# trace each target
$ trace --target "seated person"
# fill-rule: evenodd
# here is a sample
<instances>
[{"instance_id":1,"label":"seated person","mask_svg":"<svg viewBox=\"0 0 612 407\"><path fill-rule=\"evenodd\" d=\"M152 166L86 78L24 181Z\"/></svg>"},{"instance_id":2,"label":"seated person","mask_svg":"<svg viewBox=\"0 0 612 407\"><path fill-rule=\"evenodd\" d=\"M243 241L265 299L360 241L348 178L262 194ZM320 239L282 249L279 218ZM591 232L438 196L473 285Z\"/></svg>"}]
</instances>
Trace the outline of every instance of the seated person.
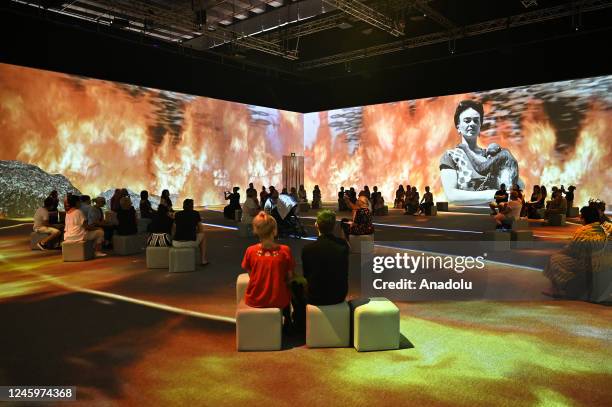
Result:
<instances>
[{"instance_id":1,"label":"seated person","mask_svg":"<svg viewBox=\"0 0 612 407\"><path fill-rule=\"evenodd\" d=\"M147 246L158 247L166 247L171 246L172 242L171 236L172 232L173 222L174 222L173 218L169 216L168 209L165 205L160 205L154 215L152 221L148 226L148 231L150 234L147 239Z\"/></svg>"},{"instance_id":2,"label":"seated person","mask_svg":"<svg viewBox=\"0 0 612 407\"><path fill-rule=\"evenodd\" d=\"M255 215L260 211L259 203L257 201L257 190L247 190L247 196L242 209L243 210L241 223L251 224Z\"/></svg>"},{"instance_id":3,"label":"seated person","mask_svg":"<svg viewBox=\"0 0 612 407\"><path fill-rule=\"evenodd\" d=\"M488 203L491 210L491 215L496 215L497 213L496 208L500 208L500 205L504 205L508 202L509 196L509 195L506 189L506 185L502 183L500 186L500 189L495 192L495 197L494 195L495 202Z\"/></svg>"},{"instance_id":4,"label":"seated person","mask_svg":"<svg viewBox=\"0 0 612 407\"><path fill-rule=\"evenodd\" d=\"M117 211L117 216L118 224L116 228L116 233L122 236L133 235L137 234L137 224L136 213L129 196L124 196L120 198L120 205Z\"/></svg>"},{"instance_id":5,"label":"seated person","mask_svg":"<svg viewBox=\"0 0 612 407\"><path fill-rule=\"evenodd\" d=\"M65 226L64 241L69 242L88 241L93 240L95 245L96 257L102 257L107 254L101 252L101 247L104 240L104 234L102 230L96 227L87 225L87 220L80 209L80 200L78 196L74 195L67 196L67 209L65 221Z\"/></svg>"},{"instance_id":6,"label":"seated person","mask_svg":"<svg viewBox=\"0 0 612 407\"><path fill-rule=\"evenodd\" d=\"M307 193L304 187L304 185L300 185L298 192L298 202L299 202L303 203L308 202L307 195Z\"/></svg>"},{"instance_id":7,"label":"seated person","mask_svg":"<svg viewBox=\"0 0 612 407\"><path fill-rule=\"evenodd\" d=\"M413 186L409 194L407 192L406 199L405 214L414 215L418 211L419 207L419 194L417 190L416 186Z\"/></svg>"},{"instance_id":8,"label":"seated person","mask_svg":"<svg viewBox=\"0 0 612 407\"><path fill-rule=\"evenodd\" d=\"M313 192L312 205L312 209L320 209L321 207L321 192L318 185L315 185Z\"/></svg>"},{"instance_id":9,"label":"seated person","mask_svg":"<svg viewBox=\"0 0 612 407\"><path fill-rule=\"evenodd\" d=\"M225 200L229 200L229 204L224 207L224 218L235 220L235 210L241 210L240 202L240 195L238 192L240 188L238 187L233 187L233 192L231 193L228 191L225 192Z\"/></svg>"},{"instance_id":10,"label":"seated person","mask_svg":"<svg viewBox=\"0 0 612 407\"><path fill-rule=\"evenodd\" d=\"M201 217L199 213L193 209L194 204L192 199L185 199L183 203L183 210L175 214L173 229L173 240L172 245L175 247L200 247L200 257L201 265L208 265L206 249L206 240L204 231L204 227L201 222Z\"/></svg>"},{"instance_id":11,"label":"seated person","mask_svg":"<svg viewBox=\"0 0 612 407\"><path fill-rule=\"evenodd\" d=\"M394 204L394 208L403 208L404 206L404 201L405 195L404 188L402 184L401 183L396 191L396 192Z\"/></svg>"},{"instance_id":12,"label":"seated person","mask_svg":"<svg viewBox=\"0 0 612 407\"><path fill-rule=\"evenodd\" d=\"M62 223L60 219L58 208L59 206L59 199L57 190L52 190L48 197L52 199L53 203L53 205L48 209L49 215L49 223L52 224L58 224Z\"/></svg>"},{"instance_id":13,"label":"seated person","mask_svg":"<svg viewBox=\"0 0 612 407\"><path fill-rule=\"evenodd\" d=\"M89 226L102 229L104 233L104 244L107 248L112 246L112 237L114 232L115 226L111 222L104 219L103 207L106 205L106 201L104 197L101 196L94 199L95 205L90 207L87 218L87 222Z\"/></svg>"},{"instance_id":14,"label":"seated person","mask_svg":"<svg viewBox=\"0 0 612 407\"><path fill-rule=\"evenodd\" d=\"M47 234L49 235L37 243L37 247L41 250L46 250L50 248L55 248L60 241L62 232L61 225L52 225L49 223L50 213L54 208L55 202L52 197L47 197L44 201L43 206L37 209L34 215L34 222L33 231L42 234Z\"/></svg>"},{"instance_id":15,"label":"seated person","mask_svg":"<svg viewBox=\"0 0 612 407\"><path fill-rule=\"evenodd\" d=\"M366 196L361 195L355 204L351 202L347 192L345 195L345 201L347 206L352 209L353 213L352 222L345 218L341 219L341 226L345 239L348 240L350 235L368 235L374 233L374 228L372 222L372 215L368 208L369 201Z\"/></svg>"},{"instance_id":16,"label":"seated person","mask_svg":"<svg viewBox=\"0 0 612 407\"><path fill-rule=\"evenodd\" d=\"M547 206L545 213L545 218L548 219L551 214L567 214L567 202L560 191L561 190L556 190L553 194L552 199Z\"/></svg>"},{"instance_id":17,"label":"seated person","mask_svg":"<svg viewBox=\"0 0 612 407\"><path fill-rule=\"evenodd\" d=\"M300 202L299 199L297 191L295 187L291 187L291 191L289 195L293 198L295 202Z\"/></svg>"},{"instance_id":18,"label":"seated person","mask_svg":"<svg viewBox=\"0 0 612 407\"><path fill-rule=\"evenodd\" d=\"M514 219L514 220L518 220L521 216L522 209L523 207L523 203L520 197L520 193L518 191L514 190L510 192L510 200L507 204L507 205L511 210L511 214Z\"/></svg>"},{"instance_id":19,"label":"seated person","mask_svg":"<svg viewBox=\"0 0 612 407\"><path fill-rule=\"evenodd\" d=\"M520 218L520 213L522 208L522 204L519 199L517 191L512 191L510 195L510 201L506 203L500 203L499 208L499 213L496 213L495 218L496 224L496 228L504 230L511 229L514 221Z\"/></svg>"},{"instance_id":20,"label":"seated person","mask_svg":"<svg viewBox=\"0 0 612 407\"><path fill-rule=\"evenodd\" d=\"M346 205L344 198L346 193L345 192L344 187L340 187L340 189L338 193L338 211L343 211L348 210L348 207Z\"/></svg>"},{"instance_id":21,"label":"seated person","mask_svg":"<svg viewBox=\"0 0 612 407\"><path fill-rule=\"evenodd\" d=\"M374 215L378 215L384 212L384 199L381 194L378 190L377 186L374 186L373 189L372 196L371 194Z\"/></svg>"},{"instance_id":22,"label":"seated person","mask_svg":"<svg viewBox=\"0 0 612 407\"><path fill-rule=\"evenodd\" d=\"M277 231L277 224L273 217L262 211L255 216L253 222L253 231L259 238L261 242L247 248L242 263L242 268L248 272L250 279L245 294L245 304L251 307L262 308L281 308L285 317L285 327L291 326L290 309L291 294L289 284L293 277L293 273L296 263L288 246L279 244L274 241Z\"/></svg>"},{"instance_id":23,"label":"seated person","mask_svg":"<svg viewBox=\"0 0 612 407\"><path fill-rule=\"evenodd\" d=\"M598 200L589 200L589 207L593 207L597 212L599 216L599 220L605 232L608 237L608 240L612 240L612 222L606 214L605 215L606 204L604 201Z\"/></svg>"},{"instance_id":24,"label":"seated person","mask_svg":"<svg viewBox=\"0 0 612 407\"><path fill-rule=\"evenodd\" d=\"M84 216L87 220L91 206L91 200L89 195L81 195L80 198L81 202L80 209L83 213Z\"/></svg>"},{"instance_id":25,"label":"seated person","mask_svg":"<svg viewBox=\"0 0 612 407\"><path fill-rule=\"evenodd\" d=\"M567 203L567 209L566 216L569 216L570 211L573 206L574 196L574 192L576 188L576 187L572 185L571 184L565 192L562 188L562 192L565 194L565 198Z\"/></svg>"},{"instance_id":26,"label":"seated person","mask_svg":"<svg viewBox=\"0 0 612 407\"><path fill-rule=\"evenodd\" d=\"M169 190L165 189L162 192L160 199L160 204L158 205L163 205L167 207L169 215L170 214L174 212L172 205L172 202L170 197Z\"/></svg>"},{"instance_id":27,"label":"seated person","mask_svg":"<svg viewBox=\"0 0 612 407\"><path fill-rule=\"evenodd\" d=\"M604 230L601 225L599 214L594 207L583 207L580 211L584 225L575 232L570 243L558 253L551 255L543 273L551 282L551 290L543 293L556 297L581 298L589 292L588 275L602 271L600 261L603 256L607 238Z\"/></svg>"},{"instance_id":28,"label":"seated person","mask_svg":"<svg viewBox=\"0 0 612 407\"><path fill-rule=\"evenodd\" d=\"M152 208L151 204L149 200L149 196L148 191L144 190L140 194L140 205L139 203L140 217L143 219L152 219L155 213L155 212Z\"/></svg>"},{"instance_id":29,"label":"seated person","mask_svg":"<svg viewBox=\"0 0 612 407\"><path fill-rule=\"evenodd\" d=\"M318 213L315 225L319 235L317 241L307 244L302 251L303 274L308 284L306 299L309 304L318 305L330 305L344 302L348 291L349 247L346 240L336 237L333 233L337 217L333 211L325 210Z\"/></svg>"},{"instance_id":30,"label":"seated person","mask_svg":"<svg viewBox=\"0 0 612 407\"><path fill-rule=\"evenodd\" d=\"M434 203L433 199L433 195L430 191L430 187L426 185L425 190L426 191L421 200L421 202L419 206L419 212L416 214L422 213L426 215L431 215L431 208L433 207Z\"/></svg>"}]
</instances>

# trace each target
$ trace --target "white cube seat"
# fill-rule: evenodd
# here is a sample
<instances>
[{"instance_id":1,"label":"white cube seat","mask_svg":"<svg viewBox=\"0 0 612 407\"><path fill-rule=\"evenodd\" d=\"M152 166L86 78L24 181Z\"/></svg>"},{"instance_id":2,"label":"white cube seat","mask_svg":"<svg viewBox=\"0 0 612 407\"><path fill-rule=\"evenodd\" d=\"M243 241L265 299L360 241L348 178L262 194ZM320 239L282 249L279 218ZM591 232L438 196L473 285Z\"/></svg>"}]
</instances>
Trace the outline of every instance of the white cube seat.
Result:
<instances>
[{"instance_id":1,"label":"white cube seat","mask_svg":"<svg viewBox=\"0 0 612 407\"><path fill-rule=\"evenodd\" d=\"M239 351L265 351L280 350L282 346L282 312L280 308L258 308L250 307L243 302L245 301L240 301L237 308L236 315L236 349Z\"/></svg>"},{"instance_id":2,"label":"white cube seat","mask_svg":"<svg viewBox=\"0 0 612 407\"><path fill-rule=\"evenodd\" d=\"M169 272L190 272L195 271L196 267L196 252L193 247L171 247L169 250Z\"/></svg>"},{"instance_id":3,"label":"white cube seat","mask_svg":"<svg viewBox=\"0 0 612 407\"><path fill-rule=\"evenodd\" d=\"M352 302L353 314L353 342L354 346L357 351L373 351L382 350L399 349L400 341L400 319L399 308L392 302L385 298L371 298L366 301L356 301Z\"/></svg>"},{"instance_id":4,"label":"white cube seat","mask_svg":"<svg viewBox=\"0 0 612 407\"><path fill-rule=\"evenodd\" d=\"M349 242L351 249L351 253L358 253L369 254L373 253L374 249L374 234L366 235L354 235L350 234L349 237Z\"/></svg>"},{"instance_id":5,"label":"white cube seat","mask_svg":"<svg viewBox=\"0 0 612 407\"><path fill-rule=\"evenodd\" d=\"M350 308L347 302L331 305L314 305L308 304L306 310L306 345L311 348L326 347L348 347L350 344Z\"/></svg>"},{"instance_id":6,"label":"white cube seat","mask_svg":"<svg viewBox=\"0 0 612 407\"><path fill-rule=\"evenodd\" d=\"M87 241L64 241L62 244L62 256L64 262L73 262L84 261L93 259L95 254L94 249L94 240L89 240Z\"/></svg>"},{"instance_id":7,"label":"white cube seat","mask_svg":"<svg viewBox=\"0 0 612 407\"><path fill-rule=\"evenodd\" d=\"M113 250L115 254L122 255L128 255L140 253L143 249L145 244L145 239L144 235L134 234L136 235L121 235L113 234Z\"/></svg>"},{"instance_id":8,"label":"white cube seat","mask_svg":"<svg viewBox=\"0 0 612 407\"><path fill-rule=\"evenodd\" d=\"M170 247L156 247L150 246L146 248L146 260L147 268L152 269L169 269L169 253Z\"/></svg>"}]
</instances>

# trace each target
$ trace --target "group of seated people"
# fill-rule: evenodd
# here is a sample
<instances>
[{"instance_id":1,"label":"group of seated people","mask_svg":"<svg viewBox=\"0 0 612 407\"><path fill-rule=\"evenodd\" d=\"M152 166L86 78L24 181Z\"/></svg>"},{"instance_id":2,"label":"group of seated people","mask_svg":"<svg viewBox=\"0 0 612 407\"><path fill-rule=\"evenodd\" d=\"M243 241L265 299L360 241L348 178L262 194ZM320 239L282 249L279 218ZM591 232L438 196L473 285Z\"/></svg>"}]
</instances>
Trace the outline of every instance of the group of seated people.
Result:
<instances>
[{"instance_id":1,"label":"group of seated people","mask_svg":"<svg viewBox=\"0 0 612 407\"><path fill-rule=\"evenodd\" d=\"M558 298L597 300L591 297L594 283L598 281L598 276L606 273L608 279L612 270L612 222L605 214L605 201L591 200L588 205L580 208L580 214L583 224L574 234L569 244L559 252L551 256L544 270L544 274L551 282L550 290L543 293ZM604 283L609 286L610 282L607 278Z\"/></svg>"},{"instance_id":2,"label":"group of seated people","mask_svg":"<svg viewBox=\"0 0 612 407\"><path fill-rule=\"evenodd\" d=\"M348 291L349 246L346 240L336 237L333 232L336 221L335 212L324 210L318 213L315 225L318 231L318 240L308 244L302 249L301 256L303 268L303 277L295 274L296 261L289 246L279 244L274 241L277 231L277 224L275 218L262 211L255 216L252 223L255 234L259 237L260 242L247 248L242 263L242 268L249 273L250 278L245 294L245 305L260 308L282 308L284 317L284 332L305 333L305 312L306 304L321 305L332 305L345 301Z\"/></svg>"},{"instance_id":3,"label":"group of seated people","mask_svg":"<svg viewBox=\"0 0 612 407\"><path fill-rule=\"evenodd\" d=\"M105 256L101 249L112 249L112 238L114 234L122 236L136 235L138 231L138 217L127 189L116 189L111 199L111 210L104 213L103 209L106 205L106 199L100 195L93 200L87 195L67 194L64 204L65 214L63 221L58 210L59 200L55 190L44 200L43 207L36 210L33 231L48 235L36 245L42 250L60 248L62 241L94 241L95 252L97 257ZM174 212L168 190L163 190L157 210L153 210L147 191L141 191L139 208L140 218L152 220L147 227L147 246L200 247L202 265L208 264L206 252L206 242L203 227L199 213L193 209L193 200L187 198L183 204L183 211Z\"/></svg>"},{"instance_id":4,"label":"group of seated people","mask_svg":"<svg viewBox=\"0 0 612 407\"><path fill-rule=\"evenodd\" d=\"M434 205L434 199L429 186L425 186L425 193L421 199L420 195L416 186L407 185L405 189L401 183L396 191L394 204L394 208L404 209L405 210L404 214L409 215L418 215L422 214L427 215L431 215L431 209Z\"/></svg>"}]
</instances>

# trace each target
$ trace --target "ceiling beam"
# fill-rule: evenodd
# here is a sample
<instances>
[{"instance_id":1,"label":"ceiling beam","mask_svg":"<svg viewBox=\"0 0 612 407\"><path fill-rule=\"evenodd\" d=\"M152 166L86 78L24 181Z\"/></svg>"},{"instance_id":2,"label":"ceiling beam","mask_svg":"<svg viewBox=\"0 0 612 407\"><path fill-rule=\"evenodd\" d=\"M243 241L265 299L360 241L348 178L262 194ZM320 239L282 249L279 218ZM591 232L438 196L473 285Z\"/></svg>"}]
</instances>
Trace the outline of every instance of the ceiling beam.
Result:
<instances>
[{"instance_id":1,"label":"ceiling beam","mask_svg":"<svg viewBox=\"0 0 612 407\"><path fill-rule=\"evenodd\" d=\"M364 4L357 0L322 0L326 3L358 19L384 31L396 37L400 37L404 35L403 28L400 23L394 20L382 13Z\"/></svg>"}]
</instances>

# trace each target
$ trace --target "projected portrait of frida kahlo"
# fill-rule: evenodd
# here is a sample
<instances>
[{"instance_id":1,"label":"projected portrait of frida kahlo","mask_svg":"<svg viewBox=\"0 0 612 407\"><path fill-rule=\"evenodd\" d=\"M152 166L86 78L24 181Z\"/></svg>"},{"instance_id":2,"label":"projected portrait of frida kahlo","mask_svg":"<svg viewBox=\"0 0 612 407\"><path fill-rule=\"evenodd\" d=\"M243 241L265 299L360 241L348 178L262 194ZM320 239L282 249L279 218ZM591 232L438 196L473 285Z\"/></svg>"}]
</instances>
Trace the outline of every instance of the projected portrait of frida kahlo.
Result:
<instances>
[{"instance_id":1,"label":"projected portrait of frida kahlo","mask_svg":"<svg viewBox=\"0 0 612 407\"><path fill-rule=\"evenodd\" d=\"M478 102L470 100L463 100L457 107L454 117L454 122L461 139L459 144L454 148L446 151L442 156L440 162L441 179L443 188L449 202L460 205L472 205L485 204L491 201L502 183L509 188L514 184L519 184L518 163L509 151L494 143L490 144L486 149L479 147L477 142L484 116L483 106Z\"/></svg>"}]
</instances>

